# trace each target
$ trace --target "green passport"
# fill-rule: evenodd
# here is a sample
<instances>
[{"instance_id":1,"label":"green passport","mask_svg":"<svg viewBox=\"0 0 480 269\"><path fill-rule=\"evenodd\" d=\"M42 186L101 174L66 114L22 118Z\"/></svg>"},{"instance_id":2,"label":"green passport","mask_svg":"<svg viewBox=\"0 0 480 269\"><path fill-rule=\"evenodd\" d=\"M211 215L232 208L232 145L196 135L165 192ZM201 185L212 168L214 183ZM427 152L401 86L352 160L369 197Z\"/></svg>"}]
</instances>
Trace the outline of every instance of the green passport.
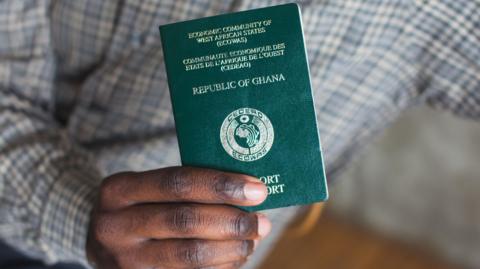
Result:
<instances>
[{"instance_id":1,"label":"green passport","mask_svg":"<svg viewBox=\"0 0 480 269\"><path fill-rule=\"evenodd\" d=\"M327 200L328 194L314 106L299 6L294 3L192 20L159 26L181 158L183 165L205 167L248 174L260 178L268 187L268 198L262 205L242 209L252 211L312 203Z\"/></svg>"}]
</instances>

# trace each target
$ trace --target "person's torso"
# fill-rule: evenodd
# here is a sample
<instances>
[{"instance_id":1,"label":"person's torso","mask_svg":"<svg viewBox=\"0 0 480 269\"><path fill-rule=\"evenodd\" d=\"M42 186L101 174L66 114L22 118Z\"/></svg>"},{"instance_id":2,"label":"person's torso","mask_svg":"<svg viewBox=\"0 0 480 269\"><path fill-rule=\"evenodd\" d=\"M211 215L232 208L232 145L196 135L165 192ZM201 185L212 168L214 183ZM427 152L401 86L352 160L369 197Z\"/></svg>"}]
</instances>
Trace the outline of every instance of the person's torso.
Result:
<instances>
[{"instance_id":1,"label":"person's torso","mask_svg":"<svg viewBox=\"0 0 480 269\"><path fill-rule=\"evenodd\" d=\"M58 62L57 106L65 118L69 134L77 141L97 154L104 162L105 169L108 173L127 169L145 169L179 162L175 133L158 26L165 23L284 3L288 1L226 1L188 0L144 1L126 0L120 5L118 1L67 1L57 3L53 11L52 28ZM299 1L301 6L314 95L323 147L328 165L337 160L391 121L409 102L414 93L418 70L413 59L421 50L411 42L411 36L415 34L414 6L408 1L349 1Z\"/></svg>"}]
</instances>

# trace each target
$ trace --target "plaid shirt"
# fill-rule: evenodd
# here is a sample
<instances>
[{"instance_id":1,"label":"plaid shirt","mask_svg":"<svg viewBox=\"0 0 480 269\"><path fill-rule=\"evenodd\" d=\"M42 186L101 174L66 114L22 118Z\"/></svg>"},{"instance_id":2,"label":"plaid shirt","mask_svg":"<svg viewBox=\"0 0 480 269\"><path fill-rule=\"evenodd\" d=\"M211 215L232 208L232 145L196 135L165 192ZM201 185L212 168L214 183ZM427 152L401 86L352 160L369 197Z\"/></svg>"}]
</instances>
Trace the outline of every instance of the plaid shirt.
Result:
<instances>
[{"instance_id":1,"label":"plaid shirt","mask_svg":"<svg viewBox=\"0 0 480 269\"><path fill-rule=\"evenodd\" d=\"M0 2L0 235L2 239L22 250L47 261L73 260L85 263L84 247L90 211L102 177L121 170L146 170L180 163L160 42L157 26L164 23L278 4L287 1L197 0L52 1L44 0L5 0ZM425 103L470 118L480 118L480 2L476 0L355 0L308 1L301 1L307 46L320 132L330 177L343 166L358 148L365 145L409 107ZM286 218L287 209L277 211L278 219Z\"/></svg>"}]
</instances>

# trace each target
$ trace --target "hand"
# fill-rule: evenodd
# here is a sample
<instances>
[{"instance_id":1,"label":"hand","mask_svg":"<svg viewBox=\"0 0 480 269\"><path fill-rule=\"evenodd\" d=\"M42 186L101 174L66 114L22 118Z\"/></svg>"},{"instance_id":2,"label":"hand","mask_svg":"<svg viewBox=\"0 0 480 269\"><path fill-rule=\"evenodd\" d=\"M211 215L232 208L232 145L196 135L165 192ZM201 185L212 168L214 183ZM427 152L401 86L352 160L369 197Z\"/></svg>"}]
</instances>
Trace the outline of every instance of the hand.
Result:
<instances>
[{"instance_id":1,"label":"hand","mask_svg":"<svg viewBox=\"0 0 480 269\"><path fill-rule=\"evenodd\" d=\"M269 233L271 225L266 216L256 213L248 213L230 205L251 206L260 204L266 199L267 190L264 184L254 177L208 169L185 167L171 167L162 169L143 172L125 172L113 175L105 179L101 187L99 199L93 210L87 241L87 257L98 268L160 269L167 268L237 268L243 264L252 252L257 242Z\"/></svg>"}]
</instances>

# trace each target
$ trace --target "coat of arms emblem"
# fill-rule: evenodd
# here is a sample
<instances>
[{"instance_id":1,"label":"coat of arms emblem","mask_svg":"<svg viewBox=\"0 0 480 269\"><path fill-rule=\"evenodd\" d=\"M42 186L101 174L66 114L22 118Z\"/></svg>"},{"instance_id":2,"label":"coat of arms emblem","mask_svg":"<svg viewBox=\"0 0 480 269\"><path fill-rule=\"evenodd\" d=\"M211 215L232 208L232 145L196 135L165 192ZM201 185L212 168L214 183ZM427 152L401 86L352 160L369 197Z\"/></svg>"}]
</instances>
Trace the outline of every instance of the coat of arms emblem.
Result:
<instances>
[{"instance_id":1,"label":"coat of arms emblem","mask_svg":"<svg viewBox=\"0 0 480 269\"><path fill-rule=\"evenodd\" d=\"M259 110L251 108L240 108L229 114L225 119L220 129L220 140L223 147L230 156L240 161L248 162L255 161L265 156L271 148L274 140L274 132L272 124L269 118Z\"/></svg>"}]
</instances>

